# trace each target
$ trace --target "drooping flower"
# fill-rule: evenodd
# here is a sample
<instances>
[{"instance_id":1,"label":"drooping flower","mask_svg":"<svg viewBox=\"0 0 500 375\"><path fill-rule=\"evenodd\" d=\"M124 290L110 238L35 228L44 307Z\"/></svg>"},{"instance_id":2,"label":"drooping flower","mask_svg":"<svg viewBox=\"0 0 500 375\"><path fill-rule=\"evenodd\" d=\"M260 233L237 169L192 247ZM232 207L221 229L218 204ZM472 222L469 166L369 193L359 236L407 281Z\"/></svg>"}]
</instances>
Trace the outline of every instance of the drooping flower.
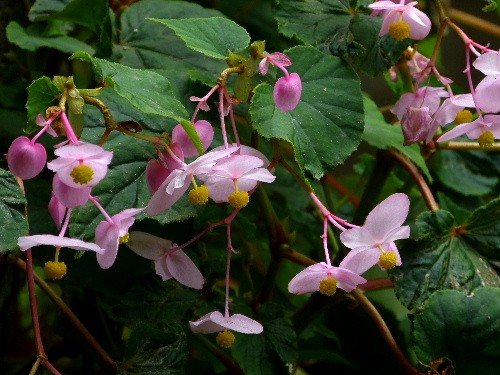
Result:
<instances>
[{"instance_id":1,"label":"drooping flower","mask_svg":"<svg viewBox=\"0 0 500 375\"><path fill-rule=\"evenodd\" d=\"M234 331L246 334L260 334L263 330L263 326L256 321L244 315L238 314L228 315L224 316L221 312L217 311L208 313L197 320L189 322L191 331L197 333L201 333L205 334L224 331L228 329Z\"/></svg>"},{"instance_id":2,"label":"drooping flower","mask_svg":"<svg viewBox=\"0 0 500 375\"><path fill-rule=\"evenodd\" d=\"M47 153L43 145L35 142L35 137L32 141L27 136L22 136L15 139L10 146L7 155L7 159L9 170L15 175L24 180L30 179L38 175L44 167L47 160Z\"/></svg>"},{"instance_id":3,"label":"drooping flower","mask_svg":"<svg viewBox=\"0 0 500 375\"><path fill-rule=\"evenodd\" d=\"M311 293L315 291L319 291L323 294L331 296L335 293L337 287L349 292L355 289L358 285L366 282L366 280L351 270L344 267L337 267L329 265L325 262L321 262L308 267L297 274L288 284L288 292L295 294L300 294Z\"/></svg>"},{"instance_id":4,"label":"drooping flower","mask_svg":"<svg viewBox=\"0 0 500 375\"><path fill-rule=\"evenodd\" d=\"M56 149L55 154L59 157L47 164L48 168L56 173L64 184L75 188L79 188L89 186L94 186L106 176L108 167L112 159L113 153L105 150L101 147L97 145L80 142L77 144L69 144Z\"/></svg>"},{"instance_id":5,"label":"drooping flower","mask_svg":"<svg viewBox=\"0 0 500 375\"><path fill-rule=\"evenodd\" d=\"M394 242L399 239L409 238L410 232L410 227L402 225L406 219L409 209L409 199L404 193L397 193L390 196L383 201L372 210L367 217L363 226L349 229L340 234L340 239L346 247L352 249L339 265L341 267L346 268L358 274L362 274L374 265L378 263L383 269L389 269L402 264L398 250Z\"/></svg>"},{"instance_id":6,"label":"drooping flower","mask_svg":"<svg viewBox=\"0 0 500 375\"><path fill-rule=\"evenodd\" d=\"M109 220L104 220L97 225L95 233L95 238L96 242L104 251L97 254L97 260L102 269L106 269L112 266L117 256L119 245L121 243L127 243L128 239L128 230L133 224L135 220L134 216L143 211L145 208L132 208L130 209L126 209L117 214L112 216Z\"/></svg>"},{"instance_id":7,"label":"drooping flower","mask_svg":"<svg viewBox=\"0 0 500 375\"><path fill-rule=\"evenodd\" d=\"M199 156L198 150L196 148L185 130L180 123L172 130L172 141L177 144L179 144L182 150L184 157L192 157ZM208 149L212 142L214 137L214 133L212 125L208 121L204 120L197 120L193 125L197 132L199 136L203 146L203 153Z\"/></svg>"},{"instance_id":8,"label":"drooping flower","mask_svg":"<svg viewBox=\"0 0 500 375\"><path fill-rule=\"evenodd\" d=\"M161 276L164 281L173 278L182 284L195 289L201 289L204 283L204 278L196 266L188 256L181 249L171 250L175 245L170 241L147 233L136 231L130 232L130 238L126 245L137 254L143 257L154 261L156 273Z\"/></svg>"},{"instance_id":9,"label":"drooping flower","mask_svg":"<svg viewBox=\"0 0 500 375\"><path fill-rule=\"evenodd\" d=\"M408 38L416 40L422 40L429 34L431 26L430 20L425 13L415 8L417 1L410 2L405 5L405 0L400 0L398 4L392 1L378 1L369 5L369 8L382 15L383 21L379 36L388 34L396 40L402 40Z\"/></svg>"},{"instance_id":10,"label":"drooping flower","mask_svg":"<svg viewBox=\"0 0 500 375\"><path fill-rule=\"evenodd\" d=\"M437 142L443 142L451 140L465 134L471 139L478 139L480 145L487 147L493 144L494 139L500 139L500 115L488 114L469 123L465 123L458 125L438 138Z\"/></svg>"},{"instance_id":11,"label":"drooping flower","mask_svg":"<svg viewBox=\"0 0 500 375\"><path fill-rule=\"evenodd\" d=\"M273 96L275 104L278 109L283 112L290 112L296 108L300 101L302 90L302 82L300 76L296 73L292 73L282 77L276 82L273 93Z\"/></svg>"}]
</instances>

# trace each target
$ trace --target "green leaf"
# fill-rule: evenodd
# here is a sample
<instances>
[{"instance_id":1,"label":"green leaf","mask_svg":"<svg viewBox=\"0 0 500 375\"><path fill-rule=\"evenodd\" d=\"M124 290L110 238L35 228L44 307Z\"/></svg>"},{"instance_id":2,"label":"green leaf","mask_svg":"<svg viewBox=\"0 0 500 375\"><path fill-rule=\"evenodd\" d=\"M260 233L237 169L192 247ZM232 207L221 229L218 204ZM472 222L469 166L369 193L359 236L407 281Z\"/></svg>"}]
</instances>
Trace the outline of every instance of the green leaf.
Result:
<instances>
[{"instance_id":1,"label":"green leaf","mask_svg":"<svg viewBox=\"0 0 500 375\"><path fill-rule=\"evenodd\" d=\"M55 13L61 12L64 8L71 0L36 0L31 7L28 14L30 21L35 21L44 20Z\"/></svg>"},{"instance_id":2,"label":"green leaf","mask_svg":"<svg viewBox=\"0 0 500 375\"><path fill-rule=\"evenodd\" d=\"M43 77L34 81L28 88L28 99L26 105L28 116L28 121L26 129L26 133L30 133L40 129L40 128L35 122L36 117L39 113L45 116L45 112L48 107L58 104L56 97L61 94L57 88L48 77Z\"/></svg>"},{"instance_id":3,"label":"green leaf","mask_svg":"<svg viewBox=\"0 0 500 375\"><path fill-rule=\"evenodd\" d=\"M0 169L0 221L2 224L0 228L0 254L10 250L14 250L17 246L17 239L21 236L28 235L28 223L24 214L24 207L26 200L16 179L10 172Z\"/></svg>"},{"instance_id":4,"label":"green leaf","mask_svg":"<svg viewBox=\"0 0 500 375\"><path fill-rule=\"evenodd\" d=\"M333 167L343 162L358 146L363 128L363 111L362 98L358 78L339 58L327 55L314 48L299 46L284 52L294 61L291 70L298 73L302 80L302 99L293 112L283 113L275 107L273 99L273 88L265 83L256 87L250 110L254 127L263 137L282 139L293 145L296 159L302 171L317 179Z\"/></svg>"},{"instance_id":5,"label":"green leaf","mask_svg":"<svg viewBox=\"0 0 500 375\"><path fill-rule=\"evenodd\" d=\"M191 121L186 120L182 120L181 123L182 126L195 146L200 156L201 155L203 154L203 145L199 136L199 135Z\"/></svg>"},{"instance_id":6,"label":"green leaf","mask_svg":"<svg viewBox=\"0 0 500 375\"><path fill-rule=\"evenodd\" d=\"M450 359L457 374L463 375L492 374L497 372L500 361L500 303L500 289L496 288L485 287L475 289L471 294L455 291L442 291L434 293L426 304L422 312L416 316L413 324L414 330L413 334L414 350L420 362L428 366L434 361L445 358Z\"/></svg>"},{"instance_id":7,"label":"green leaf","mask_svg":"<svg viewBox=\"0 0 500 375\"><path fill-rule=\"evenodd\" d=\"M90 54L94 54L94 49L86 43L72 37L63 35L55 36L41 36L38 27L32 27L25 29L15 21L11 21L7 26L6 30L6 34L9 41L23 49L33 52L42 47L53 48L65 53L71 54L80 51L84 51Z\"/></svg>"},{"instance_id":8,"label":"green leaf","mask_svg":"<svg viewBox=\"0 0 500 375\"><path fill-rule=\"evenodd\" d=\"M163 19L151 18L151 20L165 25L173 30L186 44L190 48L209 57L220 59L226 59L230 51L237 52L247 48L250 42L250 37L244 28L229 19L220 17L212 18L192 18L179 20L177 19Z\"/></svg>"},{"instance_id":9,"label":"green leaf","mask_svg":"<svg viewBox=\"0 0 500 375\"><path fill-rule=\"evenodd\" d=\"M276 356L274 352L269 350L268 345L263 334L256 335L252 334L238 334L237 332L235 342L231 348L232 354L246 375L275 375L284 373L282 368L280 372L280 366L277 365Z\"/></svg>"},{"instance_id":10,"label":"green leaf","mask_svg":"<svg viewBox=\"0 0 500 375\"><path fill-rule=\"evenodd\" d=\"M146 114L154 114L173 119L180 122L189 116L183 106L174 96L170 83L168 79L152 71L147 70L130 68L123 65L92 57L86 53L78 52L69 59L78 59L90 62L94 70L97 79L101 81L105 80L108 86L115 90L117 94L127 100L130 104Z\"/></svg>"},{"instance_id":11,"label":"green leaf","mask_svg":"<svg viewBox=\"0 0 500 375\"><path fill-rule=\"evenodd\" d=\"M452 216L446 211L441 210L431 213L426 213L420 216L418 220L419 233L421 240L407 240L400 251L402 265L390 272L395 284L395 292L402 303L410 309L419 308L430 296L435 291L446 289L464 290L470 292L481 286L500 286L500 278L483 257L479 254L477 249L463 238L454 223Z\"/></svg>"},{"instance_id":12,"label":"green leaf","mask_svg":"<svg viewBox=\"0 0 500 375\"><path fill-rule=\"evenodd\" d=\"M407 157L420 168L430 182L433 181L425 161L420 152L420 147L416 144L408 146L403 146L404 138L400 127L387 124L375 103L365 95L363 99L365 115L365 126L362 139L373 147L386 150L392 148L397 150Z\"/></svg>"}]
</instances>

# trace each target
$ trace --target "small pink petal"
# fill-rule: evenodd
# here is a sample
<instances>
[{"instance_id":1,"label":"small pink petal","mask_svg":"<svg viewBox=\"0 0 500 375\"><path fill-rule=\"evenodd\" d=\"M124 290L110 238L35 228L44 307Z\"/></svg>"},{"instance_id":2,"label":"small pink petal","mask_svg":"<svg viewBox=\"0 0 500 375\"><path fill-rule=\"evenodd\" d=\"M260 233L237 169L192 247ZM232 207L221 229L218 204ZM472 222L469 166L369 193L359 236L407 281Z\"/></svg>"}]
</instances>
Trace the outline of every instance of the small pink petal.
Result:
<instances>
[{"instance_id":1,"label":"small pink petal","mask_svg":"<svg viewBox=\"0 0 500 375\"><path fill-rule=\"evenodd\" d=\"M172 252L168 252L166 256L166 261L167 267L172 277L182 284L195 289L202 289L204 283L204 279L202 275L196 266L190 258L181 250L177 250Z\"/></svg>"},{"instance_id":2,"label":"small pink petal","mask_svg":"<svg viewBox=\"0 0 500 375\"><path fill-rule=\"evenodd\" d=\"M58 230L60 230L62 225L63 220L66 213L66 207L62 204L61 203L54 193L53 191L50 196L52 196L50 201L49 202L48 209L49 213L54 221Z\"/></svg>"},{"instance_id":3,"label":"small pink petal","mask_svg":"<svg viewBox=\"0 0 500 375\"><path fill-rule=\"evenodd\" d=\"M225 317L218 311L214 311L216 312L211 313L210 318L214 323L219 325L227 329L242 333L249 334L260 334L263 330L263 326L256 321L243 315L239 314L235 314L229 317Z\"/></svg>"}]
</instances>

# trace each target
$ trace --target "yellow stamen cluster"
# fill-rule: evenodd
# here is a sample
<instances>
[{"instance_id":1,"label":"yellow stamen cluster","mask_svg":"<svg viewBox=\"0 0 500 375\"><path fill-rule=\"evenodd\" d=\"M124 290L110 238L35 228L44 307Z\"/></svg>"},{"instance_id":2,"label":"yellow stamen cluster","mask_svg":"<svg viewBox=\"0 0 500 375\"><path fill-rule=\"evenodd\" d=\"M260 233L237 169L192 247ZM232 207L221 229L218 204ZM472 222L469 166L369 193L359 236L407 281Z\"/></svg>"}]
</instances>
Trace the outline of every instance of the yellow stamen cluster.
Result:
<instances>
[{"instance_id":1,"label":"yellow stamen cluster","mask_svg":"<svg viewBox=\"0 0 500 375\"><path fill-rule=\"evenodd\" d=\"M231 206L237 209L240 209L246 206L249 202L249 196L247 192L243 191L235 191L229 195L228 201Z\"/></svg>"},{"instance_id":2,"label":"yellow stamen cluster","mask_svg":"<svg viewBox=\"0 0 500 375\"><path fill-rule=\"evenodd\" d=\"M483 148L488 148L493 146L495 139L495 138L494 134L490 131L485 131L479 136L478 141L480 147Z\"/></svg>"},{"instance_id":3,"label":"yellow stamen cluster","mask_svg":"<svg viewBox=\"0 0 500 375\"><path fill-rule=\"evenodd\" d=\"M71 171L70 175L73 179L74 182L81 185L84 185L92 181L94 174L94 172L92 168L86 165L81 164L77 166Z\"/></svg>"},{"instance_id":4,"label":"yellow stamen cluster","mask_svg":"<svg viewBox=\"0 0 500 375\"><path fill-rule=\"evenodd\" d=\"M44 271L47 277L51 279L61 279L67 272L67 267L65 263L63 262L53 261L50 261L46 262L44 267Z\"/></svg>"},{"instance_id":5,"label":"yellow stamen cluster","mask_svg":"<svg viewBox=\"0 0 500 375\"><path fill-rule=\"evenodd\" d=\"M397 41L401 41L405 39L409 38L411 30L410 25L404 21L400 20L391 24L389 28L389 35L394 39Z\"/></svg>"},{"instance_id":6,"label":"yellow stamen cluster","mask_svg":"<svg viewBox=\"0 0 500 375\"><path fill-rule=\"evenodd\" d=\"M218 345L224 348L230 348L233 344L235 340L235 337L233 333L227 330L226 330L222 332L219 332L216 338L216 341Z\"/></svg>"},{"instance_id":7,"label":"yellow stamen cluster","mask_svg":"<svg viewBox=\"0 0 500 375\"><path fill-rule=\"evenodd\" d=\"M395 267L397 262L397 257L395 253L393 252L385 252L379 256L379 264L383 269L388 270L389 270Z\"/></svg>"},{"instance_id":8,"label":"yellow stamen cluster","mask_svg":"<svg viewBox=\"0 0 500 375\"><path fill-rule=\"evenodd\" d=\"M334 278L330 277L320 281L319 288L320 293L324 294L328 296L332 296L336 291L337 287L337 282Z\"/></svg>"},{"instance_id":9,"label":"yellow stamen cluster","mask_svg":"<svg viewBox=\"0 0 500 375\"><path fill-rule=\"evenodd\" d=\"M188 199L191 204L196 205L203 205L207 203L209 196L209 191L207 187L203 185L201 185L191 190L188 194Z\"/></svg>"},{"instance_id":10,"label":"yellow stamen cluster","mask_svg":"<svg viewBox=\"0 0 500 375\"><path fill-rule=\"evenodd\" d=\"M457 124L469 123L472 122L472 114L470 110L465 109L463 110L458 112L456 117L454 121Z\"/></svg>"},{"instance_id":11,"label":"yellow stamen cluster","mask_svg":"<svg viewBox=\"0 0 500 375\"><path fill-rule=\"evenodd\" d=\"M120 237L119 242L121 244L125 244L129 242L130 238L130 233L126 233L124 236Z\"/></svg>"}]
</instances>

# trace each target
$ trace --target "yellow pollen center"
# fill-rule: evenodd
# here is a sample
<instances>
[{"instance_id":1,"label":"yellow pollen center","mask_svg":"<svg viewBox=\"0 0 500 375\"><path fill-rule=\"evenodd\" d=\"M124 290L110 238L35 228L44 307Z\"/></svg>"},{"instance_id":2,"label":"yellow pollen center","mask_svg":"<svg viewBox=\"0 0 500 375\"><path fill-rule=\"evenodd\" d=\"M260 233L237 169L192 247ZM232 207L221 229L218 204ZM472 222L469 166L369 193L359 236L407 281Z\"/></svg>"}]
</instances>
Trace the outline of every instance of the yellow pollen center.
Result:
<instances>
[{"instance_id":1,"label":"yellow pollen center","mask_svg":"<svg viewBox=\"0 0 500 375\"><path fill-rule=\"evenodd\" d=\"M328 296L332 296L336 291L337 287L337 282L334 278L330 277L320 281L319 288L320 293L324 294Z\"/></svg>"},{"instance_id":2,"label":"yellow pollen center","mask_svg":"<svg viewBox=\"0 0 500 375\"><path fill-rule=\"evenodd\" d=\"M395 267L397 262L397 257L395 253L393 252L385 252L380 255L379 260L379 264L383 269L388 270L389 270Z\"/></svg>"},{"instance_id":3,"label":"yellow pollen center","mask_svg":"<svg viewBox=\"0 0 500 375\"><path fill-rule=\"evenodd\" d=\"M479 136L478 141L480 147L483 148L488 148L493 146L495 139L495 138L494 134L490 131L485 131Z\"/></svg>"},{"instance_id":4,"label":"yellow pollen center","mask_svg":"<svg viewBox=\"0 0 500 375\"><path fill-rule=\"evenodd\" d=\"M401 41L405 39L409 38L411 29L409 24L401 20L396 22L392 23L389 28L389 35L394 39L397 41Z\"/></svg>"},{"instance_id":5,"label":"yellow pollen center","mask_svg":"<svg viewBox=\"0 0 500 375\"><path fill-rule=\"evenodd\" d=\"M70 175L73 179L74 182L81 185L84 185L88 183L93 180L94 173L93 169L86 165L82 164L77 166L71 171Z\"/></svg>"},{"instance_id":6,"label":"yellow pollen center","mask_svg":"<svg viewBox=\"0 0 500 375\"><path fill-rule=\"evenodd\" d=\"M222 332L219 332L216 338L216 341L218 345L224 348L230 348L233 344L235 340L235 337L233 333L227 330L226 330Z\"/></svg>"},{"instance_id":7,"label":"yellow pollen center","mask_svg":"<svg viewBox=\"0 0 500 375\"><path fill-rule=\"evenodd\" d=\"M130 233L126 233L124 236L120 237L119 242L121 244L125 244L129 242L130 238Z\"/></svg>"},{"instance_id":8,"label":"yellow pollen center","mask_svg":"<svg viewBox=\"0 0 500 375\"><path fill-rule=\"evenodd\" d=\"M203 185L201 185L191 190L188 194L188 199L191 204L196 205L203 205L207 203L209 195L209 191L207 187Z\"/></svg>"},{"instance_id":9,"label":"yellow pollen center","mask_svg":"<svg viewBox=\"0 0 500 375\"><path fill-rule=\"evenodd\" d=\"M472 122L472 114L469 110L465 109L457 113L457 115L454 121L457 124L469 123Z\"/></svg>"},{"instance_id":10,"label":"yellow pollen center","mask_svg":"<svg viewBox=\"0 0 500 375\"><path fill-rule=\"evenodd\" d=\"M67 267L65 263L63 262L53 261L50 261L46 262L44 267L44 271L48 278L53 279L61 279L67 272Z\"/></svg>"},{"instance_id":11,"label":"yellow pollen center","mask_svg":"<svg viewBox=\"0 0 500 375\"><path fill-rule=\"evenodd\" d=\"M228 201L231 206L237 209L240 209L244 207L248 204L249 200L249 196L247 192L243 191L235 191L229 195Z\"/></svg>"}]
</instances>

